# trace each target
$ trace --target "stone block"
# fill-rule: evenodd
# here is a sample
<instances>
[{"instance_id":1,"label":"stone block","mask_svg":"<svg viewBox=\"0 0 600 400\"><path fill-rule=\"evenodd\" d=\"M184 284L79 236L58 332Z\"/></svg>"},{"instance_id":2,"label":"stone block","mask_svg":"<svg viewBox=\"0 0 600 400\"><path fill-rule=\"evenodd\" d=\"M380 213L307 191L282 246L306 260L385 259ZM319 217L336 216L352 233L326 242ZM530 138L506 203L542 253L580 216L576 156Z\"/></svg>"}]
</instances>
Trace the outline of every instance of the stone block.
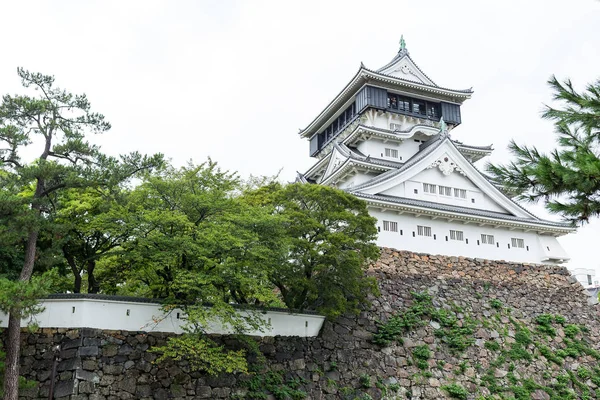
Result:
<instances>
[{"instance_id":1,"label":"stone block","mask_svg":"<svg viewBox=\"0 0 600 400\"><path fill-rule=\"evenodd\" d=\"M100 382L100 378L98 374L94 372L88 371L82 369L78 369L75 374L76 378L80 380L87 381L95 383L99 383Z\"/></svg>"},{"instance_id":2,"label":"stone block","mask_svg":"<svg viewBox=\"0 0 600 400\"><path fill-rule=\"evenodd\" d=\"M94 356L94 357L99 355L99 348L96 346L84 346L79 348L79 355L82 357L89 357Z\"/></svg>"},{"instance_id":3,"label":"stone block","mask_svg":"<svg viewBox=\"0 0 600 400\"><path fill-rule=\"evenodd\" d=\"M54 388L54 397L57 398L69 396L77 394L77 385L75 380L71 379L72 380L66 380L57 382Z\"/></svg>"},{"instance_id":4,"label":"stone block","mask_svg":"<svg viewBox=\"0 0 600 400\"><path fill-rule=\"evenodd\" d=\"M82 346L82 338L77 338L73 339L64 341L61 345L61 350L66 350L79 347Z\"/></svg>"},{"instance_id":5,"label":"stone block","mask_svg":"<svg viewBox=\"0 0 600 400\"><path fill-rule=\"evenodd\" d=\"M71 358L64 360L60 361L57 367L57 371L61 372L64 371L69 371L74 370L81 367L81 360L78 358Z\"/></svg>"},{"instance_id":6,"label":"stone block","mask_svg":"<svg viewBox=\"0 0 600 400\"><path fill-rule=\"evenodd\" d=\"M212 388L209 386L200 386L196 388L196 396L199 398L203 399L207 399L212 398Z\"/></svg>"},{"instance_id":7,"label":"stone block","mask_svg":"<svg viewBox=\"0 0 600 400\"><path fill-rule=\"evenodd\" d=\"M95 393L96 387L95 383L90 381L81 381L83 382L79 382L78 392L81 393L86 393L88 394Z\"/></svg>"}]
</instances>

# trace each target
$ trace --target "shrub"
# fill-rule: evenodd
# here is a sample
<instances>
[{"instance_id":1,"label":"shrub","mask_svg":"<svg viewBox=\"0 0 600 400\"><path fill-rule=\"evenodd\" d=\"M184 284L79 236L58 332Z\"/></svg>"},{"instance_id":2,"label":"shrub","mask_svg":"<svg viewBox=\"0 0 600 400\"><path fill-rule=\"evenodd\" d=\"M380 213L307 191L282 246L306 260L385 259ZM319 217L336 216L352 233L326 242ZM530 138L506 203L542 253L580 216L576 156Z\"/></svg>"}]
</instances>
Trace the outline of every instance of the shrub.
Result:
<instances>
[{"instance_id":1,"label":"shrub","mask_svg":"<svg viewBox=\"0 0 600 400\"><path fill-rule=\"evenodd\" d=\"M502 303L500 300L496 299L491 299L489 303L492 308L497 309L501 309L503 304Z\"/></svg>"},{"instance_id":2,"label":"shrub","mask_svg":"<svg viewBox=\"0 0 600 400\"><path fill-rule=\"evenodd\" d=\"M468 395L468 391L465 388L458 384L454 383L446 385L440 387L448 393L451 398L459 399L462 400L466 400Z\"/></svg>"},{"instance_id":3,"label":"shrub","mask_svg":"<svg viewBox=\"0 0 600 400\"><path fill-rule=\"evenodd\" d=\"M499 351L501 346L500 345L499 343L494 340L488 340L490 341L486 341L484 347L492 351Z\"/></svg>"}]
</instances>

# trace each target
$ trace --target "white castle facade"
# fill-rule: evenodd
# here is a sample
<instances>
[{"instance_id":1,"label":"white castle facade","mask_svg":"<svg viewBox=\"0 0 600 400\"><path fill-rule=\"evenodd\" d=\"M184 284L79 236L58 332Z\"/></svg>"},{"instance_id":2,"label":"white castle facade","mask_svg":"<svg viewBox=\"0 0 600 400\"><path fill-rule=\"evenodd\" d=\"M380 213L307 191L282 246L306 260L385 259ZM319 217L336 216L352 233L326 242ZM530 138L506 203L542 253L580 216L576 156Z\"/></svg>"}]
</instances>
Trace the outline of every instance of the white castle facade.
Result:
<instances>
[{"instance_id":1,"label":"white castle facade","mask_svg":"<svg viewBox=\"0 0 600 400\"><path fill-rule=\"evenodd\" d=\"M371 214L377 218L378 245L417 252L532 263L561 263L570 259L556 238L575 230L564 224L540 219L523 208L502 192L477 169L475 163L492 153L492 146L473 146L454 140L455 130L461 122L460 105L472 95L472 90L454 90L438 86L413 62L402 39L400 50L390 63L377 70L371 70L362 65L354 77L333 100L299 135L310 140L310 155L318 160L307 172L297 174L300 182L328 185L342 189L366 201Z\"/></svg>"}]
</instances>

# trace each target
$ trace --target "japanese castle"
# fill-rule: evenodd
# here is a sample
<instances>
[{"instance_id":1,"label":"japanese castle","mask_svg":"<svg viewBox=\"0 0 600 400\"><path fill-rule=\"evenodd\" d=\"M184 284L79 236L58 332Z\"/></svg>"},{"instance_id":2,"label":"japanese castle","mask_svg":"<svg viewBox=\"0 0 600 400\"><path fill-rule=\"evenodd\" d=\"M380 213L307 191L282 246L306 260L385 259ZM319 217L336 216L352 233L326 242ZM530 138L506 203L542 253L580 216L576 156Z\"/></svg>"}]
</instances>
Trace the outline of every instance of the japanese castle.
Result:
<instances>
[{"instance_id":1,"label":"japanese castle","mask_svg":"<svg viewBox=\"0 0 600 400\"><path fill-rule=\"evenodd\" d=\"M519 205L492 183L474 164L492 153L492 146L474 146L455 140L455 130L461 123L461 104L472 96L472 89L456 90L439 86L420 69L409 54L402 38L399 51L389 63L376 70L367 69L362 63L357 73L335 98L299 135L310 141L310 156L318 160L307 172L298 174L298 181L340 188L366 201L371 214L378 219L378 245L415 252L533 263L561 263L570 259L556 238L575 230L566 224L540 219Z\"/></svg>"}]
</instances>

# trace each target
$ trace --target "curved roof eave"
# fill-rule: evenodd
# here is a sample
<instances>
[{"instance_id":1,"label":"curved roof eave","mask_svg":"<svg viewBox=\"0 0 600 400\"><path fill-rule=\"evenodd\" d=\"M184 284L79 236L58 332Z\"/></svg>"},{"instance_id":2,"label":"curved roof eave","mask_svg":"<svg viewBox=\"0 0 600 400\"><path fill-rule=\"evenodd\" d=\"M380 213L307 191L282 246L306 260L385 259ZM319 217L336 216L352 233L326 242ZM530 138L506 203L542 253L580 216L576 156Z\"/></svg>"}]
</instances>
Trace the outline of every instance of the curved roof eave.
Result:
<instances>
[{"instance_id":1,"label":"curved roof eave","mask_svg":"<svg viewBox=\"0 0 600 400\"><path fill-rule=\"evenodd\" d=\"M481 219L486 219L492 222L504 222L508 224L519 224L529 226L533 228L565 234L575 231L575 228L565 224L556 222L541 220L530 220L523 218L500 214L489 211L435 203L418 200L395 197L390 196L372 195L354 191L351 187L348 192L360 198L367 199L374 203L387 204L392 206L407 207L418 211L424 214L435 214L442 213L446 214L450 217L456 217L456 219L465 218L468 216Z\"/></svg>"},{"instance_id":2,"label":"curved roof eave","mask_svg":"<svg viewBox=\"0 0 600 400\"><path fill-rule=\"evenodd\" d=\"M461 90L457 90L424 84L402 79L389 75L382 74L367 68L362 64L358 71L348 84L344 88L319 114L308 126L300 131L299 135L303 137L309 137L314 134L313 130L320 121L325 118L329 118L328 114L350 91L352 87L357 85L363 79L365 83L369 78L408 87L415 89L433 93L462 98L464 100L470 98L473 93L472 89ZM348 99L342 100L347 101Z\"/></svg>"}]
</instances>

